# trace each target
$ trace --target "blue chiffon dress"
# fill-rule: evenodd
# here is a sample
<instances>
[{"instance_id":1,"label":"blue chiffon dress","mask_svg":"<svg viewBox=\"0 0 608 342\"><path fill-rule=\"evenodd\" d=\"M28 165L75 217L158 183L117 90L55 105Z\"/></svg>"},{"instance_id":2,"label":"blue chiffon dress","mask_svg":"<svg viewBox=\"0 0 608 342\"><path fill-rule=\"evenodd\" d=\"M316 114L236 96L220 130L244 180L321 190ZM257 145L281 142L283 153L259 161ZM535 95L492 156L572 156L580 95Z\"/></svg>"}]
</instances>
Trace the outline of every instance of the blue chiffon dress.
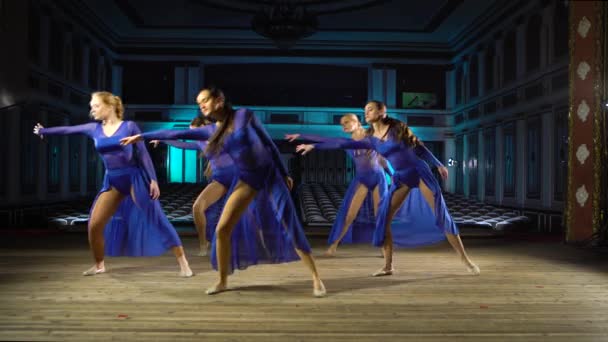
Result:
<instances>
[{"instance_id":1,"label":"blue chiffon dress","mask_svg":"<svg viewBox=\"0 0 608 342\"><path fill-rule=\"evenodd\" d=\"M231 270L244 269L251 265L263 263L280 263L300 260L294 248L309 254L311 250L298 217L290 192L285 183L288 172L281 160L278 149L253 112L244 108L235 111L232 127L224 138L222 150L231 157L238 171L238 179L257 191L257 195L239 221L231 236ZM184 130L161 130L142 134L143 138L153 140L169 140L173 139L208 140L217 129L213 126L205 126L200 128ZM212 248L211 260L213 267L217 268L216 249Z\"/></svg>"},{"instance_id":2,"label":"blue chiffon dress","mask_svg":"<svg viewBox=\"0 0 608 342\"><path fill-rule=\"evenodd\" d=\"M103 161L105 168L105 173L102 187L91 207L92 211L100 194L114 188L125 196L116 212L104 229L105 246L105 254L109 256L157 256L162 254L172 247L182 246L179 236L164 214L159 201L150 197L150 182L157 179L152 162L144 143L140 142L135 145L120 146L118 141L122 138L142 133L133 121L123 121L115 133L108 137L103 131L101 123L96 122L73 126L54 127L40 129L40 135L57 135L84 134L93 139L95 146Z\"/></svg>"},{"instance_id":3,"label":"blue chiffon dress","mask_svg":"<svg viewBox=\"0 0 608 342\"><path fill-rule=\"evenodd\" d=\"M394 245L402 247L412 247L428 245L445 240L445 234L460 234L449 213L441 192L440 184L433 174L427 162L436 167L443 166L425 146L419 145L413 147L402 141L397 141L390 135L387 140L382 140L375 137L367 137L359 141L342 138L326 138L323 142L315 144L316 149L371 149L377 152L388 161L394 170L393 181L389 188L387 196L383 196L380 202L377 220L372 242L376 246L383 246L386 233L386 225L388 218L392 196L397 189L403 185L407 185L411 190L406 200L395 216L395 220L391 221L391 229ZM419 184L421 179L433 193L434 211L432 211L419 189Z\"/></svg>"}]
</instances>

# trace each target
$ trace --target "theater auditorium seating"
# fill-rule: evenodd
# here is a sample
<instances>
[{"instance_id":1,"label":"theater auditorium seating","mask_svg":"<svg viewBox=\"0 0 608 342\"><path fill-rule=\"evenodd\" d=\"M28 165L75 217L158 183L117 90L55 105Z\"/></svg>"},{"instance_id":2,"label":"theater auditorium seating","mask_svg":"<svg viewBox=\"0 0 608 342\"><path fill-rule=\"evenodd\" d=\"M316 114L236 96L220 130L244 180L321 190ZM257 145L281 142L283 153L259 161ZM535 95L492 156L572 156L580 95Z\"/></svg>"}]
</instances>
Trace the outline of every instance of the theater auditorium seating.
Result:
<instances>
[{"instance_id":1,"label":"theater auditorium seating","mask_svg":"<svg viewBox=\"0 0 608 342\"><path fill-rule=\"evenodd\" d=\"M516 210L501 208L483 203L457 195L445 193L444 197L456 224L460 227L470 227L485 228L497 231L501 231L522 224L528 224L530 221L528 217L520 215ZM341 185L313 184L304 184L299 187L296 196L296 204L299 208L302 222L307 226L316 227L330 227L335 219L339 207L342 201L347 186ZM169 220L174 224L193 224L192 204L204 186L200 184L170 184L162 187L160 201ZM47 216L51 223L63 226L71 226L85 224L88 220L88 214L90 202L83 201L73 203L49 206Z\"/></svg>"},{"instance_id":2,"label":"theater auditorium seating","mask_svg":"<svg viewBox=\"0 0 608 342\"><path fill-rule=\"evenodd\" d=\"M161 196L160 201L164 211L170 221L175 224L193 224L192 211L192 206L196 198L205 185L199 184L169 184L161 187ZM79 201L77 202L50 206L47 208L49 221L51 223L63 226L70 226L86 224L88 220L91 201Z\"/></svg>"},{"instance_id":3,"label":"theater auditorium seating","mask_svg":"<svg viewBox=\"0 0 608 342\"><path fill-rule=\"evenodd\" d=\"M453 194L445 193L444 196L446 203L455 222L460 227L470 227L485 228L500 231L522 224L526 224L530 222L529 218L518 214L517 210L500 208L495 206L485 204ZM335 218L337 209L341 203L346 187L342 185L308 184L302 184L299 189L297 199L299 203L302 222L309 226L331 226Z\"/></svg>"}]
</instances>

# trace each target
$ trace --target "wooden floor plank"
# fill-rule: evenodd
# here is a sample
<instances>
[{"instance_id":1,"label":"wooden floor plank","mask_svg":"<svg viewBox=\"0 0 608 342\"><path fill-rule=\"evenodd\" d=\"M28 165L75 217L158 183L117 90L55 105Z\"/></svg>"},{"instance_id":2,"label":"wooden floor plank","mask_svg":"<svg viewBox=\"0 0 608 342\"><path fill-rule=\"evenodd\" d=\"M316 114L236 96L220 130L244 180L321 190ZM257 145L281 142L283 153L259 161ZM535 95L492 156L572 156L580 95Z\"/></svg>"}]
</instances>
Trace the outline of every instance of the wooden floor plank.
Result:
<instances>
[{"instance_id":1,"label":"wooden floor plank","mask_svg":"<svg viewBox=\"0 0 608 342\"><path fill-rule=\"evenodd\" d=\"M422 341L603 341L608 334L608 257L594 252L577 249L554 242L530 242L499 239L465 240L469 253L482 269L480 277L469 275L447 244L427 248L395 251L396 275L375 279L368 275L383 264L378 250L368 246L343 246L335 258L317 258L318 266L328 290L328 298L317 299L311 296L310 276L302 264L262 265L236 272L230 279L233 290L216 296L205 296L204 289L215 281L216 273L210 268L207 257L188 256L196 276L189 279L178 278L175 259L170 255L153 258L108 258L108 274L84 278L79 273L90 266L90 254L86 247L86 237L76 235L47 237L43 240L13 239L0 241L0 340L21 340L40 341L59 340L82 341L113 340L146 341L159 340L186 341L190 340L247 341L375 341L388 339ZM195 251L196 241L192 238L185 238L186 251ZM324 247L321 241L314 241L314 252L319 255Z\"/></svg>"}]
</instances>

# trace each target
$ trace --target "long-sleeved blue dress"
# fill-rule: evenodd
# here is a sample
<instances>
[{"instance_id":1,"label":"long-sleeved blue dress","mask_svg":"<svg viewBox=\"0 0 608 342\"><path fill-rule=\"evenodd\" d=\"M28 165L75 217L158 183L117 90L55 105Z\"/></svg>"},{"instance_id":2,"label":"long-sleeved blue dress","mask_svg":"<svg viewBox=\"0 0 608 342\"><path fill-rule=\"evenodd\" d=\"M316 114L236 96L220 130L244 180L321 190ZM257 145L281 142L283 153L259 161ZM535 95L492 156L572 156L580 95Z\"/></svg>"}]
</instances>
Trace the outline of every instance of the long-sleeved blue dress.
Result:
<instances>
[{"instance_id":1,"label":"long-sleeved blue dress","mask_svg":"<svg viewBox=\"0 0 608 342\"><path fill-rule=\"evenodd\" d=\"M151 199L149 190L151 181L157 180L152 162L144 143L140 142L133 146L119 146L118 141L122 138L141 133L137 125L131 121L123 121L113 135L106 136L100 123L95 122L80 125L45 128L40 129L40 135L55 135L84 134L93 139L96 149L101 156L105 167L105 174L102 187L91 208L93 209L100 194L114 188L126 196L104 230L105 246L105 254L109 256L156 256L162 254L171 248L183 245L174 228L165 216L158 200Z\"/></svg>"},{"instance_id":2,"label":"long-sleeved blue dress","mask_svg":"<svg viewBox=\"0 0 608 342\"><path fill-rule=\"evenodd\" d=\"M332 244L337 241L341 234L355 193L360 186L364 186L368 192L360 208L354 221L347 229L341 243L368 243L372 241L373 233L376 222L376 214L374 210L373 199L373 192L377 187L380 199L388 194L388 186L385 171L379 162L379 156L377 152L373 150L357 149L349 149L345 151L352 159L355 165L355 174L346 191L341 205L338 211L328 238L328 244ZM315 142L323 142L332 139L322 136L306 134L302 134L298 138Z\"/></svg>"},{"instance_id":3,"label":"long-sleeved blue dress","mask_svg":"<svg viewBox=\"0 0 608 342\"><path fill-rule=\"evenodd\" d=\"M425 146L419 144L415 147L410 146L403 141L397 141L390 135L387 140L382 140L375 137L367 137L358 141L350 139L338 138L328 138L323 142L315 144L316 149L371 149L376 151L388 161L394 169L393 180L387 195L381 199L373 242L374 246L383 246L386 233L386 225L390 208L390 202L395 191L402 185L407 185L411 190L408 198L395 217L399 220L391 222L391 229L394 245L405 247L423 246L445 240L445 234L459 234L458 230L449 213L441 192L440 184L434 176L427 162L434 166L443 166ZM418 188L421 180L425 183L432 192L434 197L434 213L429 207Z\"/></svg>"},{"instance_id":4,"label":"long-sleeved blue dress","mask_svg":"<svg viewBox=\"0 0 608 342\"><path fill-rule=\"evenodd\" d=\"M295 206L285 182L288 172L281 160L279 152L270 137L252 111L242 108L234 113L233 125L223 140L223 151L231 157L238 170L238 179L259 192L233 232L231 241L232 249L231 269L242 269L258 263L279 263L299 260L294 247L307 253L312 252L296 213ZM162 130L143 134L143 138L153 140L167 140L176 139L207 140L212 136L216 129L210 125L199 128L184 130ZM216 267L216 259L215 248L212 248L211 262Z\"/></svg>"}]
</instances>

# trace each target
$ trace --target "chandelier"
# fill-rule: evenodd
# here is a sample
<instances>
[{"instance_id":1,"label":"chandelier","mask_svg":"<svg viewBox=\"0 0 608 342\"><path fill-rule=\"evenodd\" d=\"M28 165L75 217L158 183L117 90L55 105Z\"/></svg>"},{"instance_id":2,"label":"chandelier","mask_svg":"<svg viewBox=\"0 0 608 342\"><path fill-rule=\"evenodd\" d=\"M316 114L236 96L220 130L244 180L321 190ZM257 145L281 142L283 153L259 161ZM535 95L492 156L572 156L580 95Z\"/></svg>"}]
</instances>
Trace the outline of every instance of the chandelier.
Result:
<instances>
[{"instance_id":1,"label":"chandelier","mask_svg":"<svg viewBox=\"0 0 608 342\"><path fill-rule=\"evenodd\" d=\"M300 39L313 35L318 30L318 20L315 14L306 10L304 6L288 2L280 2L268 7L264 8L256 13L252 20L252 29L257 33L272 40L279 48L286 49L290 48Z\"/></svg>"}]
</instances>

